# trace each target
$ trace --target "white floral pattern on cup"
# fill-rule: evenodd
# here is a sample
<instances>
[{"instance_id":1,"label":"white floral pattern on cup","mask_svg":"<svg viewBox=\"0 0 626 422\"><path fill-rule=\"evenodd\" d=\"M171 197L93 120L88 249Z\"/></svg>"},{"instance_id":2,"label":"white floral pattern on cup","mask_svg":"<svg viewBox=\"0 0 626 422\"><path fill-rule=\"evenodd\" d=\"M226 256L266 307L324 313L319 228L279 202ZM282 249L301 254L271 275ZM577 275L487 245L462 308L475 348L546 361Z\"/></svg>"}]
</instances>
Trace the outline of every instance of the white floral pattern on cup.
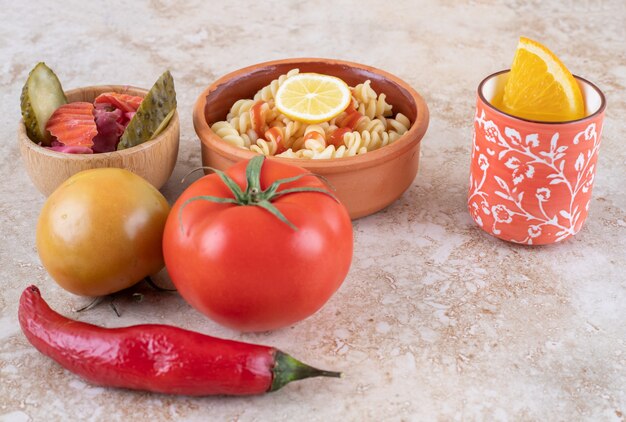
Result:
<instances>
[{"instance_id":1,"label":"white floral pattern on cup","mask_svg":"<svg viewBox=\"0 0 626 422\"><path fill-rule=\"evenodd\" d=\"M559 130L559 125L551 125L552 130L539 133L524 133L507 126L501 127L486 116L485 110L478 106L475 118L473 139L472 160L477 160L470 175L470 189L468 199L470 213L478 225L497 236L517 243L532 244L541 236L552 236L550 240L541 243L557 242L577 233L582 226L588 210L600 141L600 130L593 121L580 132L566 133Z\"/></svg>"}]
</instances>

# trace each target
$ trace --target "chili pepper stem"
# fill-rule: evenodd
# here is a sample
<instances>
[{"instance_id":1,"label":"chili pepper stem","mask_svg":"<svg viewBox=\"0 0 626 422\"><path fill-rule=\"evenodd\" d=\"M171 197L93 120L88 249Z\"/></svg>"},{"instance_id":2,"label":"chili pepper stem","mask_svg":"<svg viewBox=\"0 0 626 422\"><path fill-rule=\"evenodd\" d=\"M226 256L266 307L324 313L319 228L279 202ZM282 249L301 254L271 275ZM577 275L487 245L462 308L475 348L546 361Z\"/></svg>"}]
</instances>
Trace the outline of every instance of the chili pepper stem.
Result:
<instances>
[{"instance_id":1,"label":"chili pepper stem","mask_svg":"<svg viewBox=\"0 0 626 422\"><path fill-rule=\"evenodd\" d=\"M290 382L313 377L328 377L341 378L343 373L318 369L301 362L289 355L277 349L275 356L275 364L272 369L273 375L272 385L268 391L270 392L275 391L283 387Z\"/></svg>"}]
</instances>

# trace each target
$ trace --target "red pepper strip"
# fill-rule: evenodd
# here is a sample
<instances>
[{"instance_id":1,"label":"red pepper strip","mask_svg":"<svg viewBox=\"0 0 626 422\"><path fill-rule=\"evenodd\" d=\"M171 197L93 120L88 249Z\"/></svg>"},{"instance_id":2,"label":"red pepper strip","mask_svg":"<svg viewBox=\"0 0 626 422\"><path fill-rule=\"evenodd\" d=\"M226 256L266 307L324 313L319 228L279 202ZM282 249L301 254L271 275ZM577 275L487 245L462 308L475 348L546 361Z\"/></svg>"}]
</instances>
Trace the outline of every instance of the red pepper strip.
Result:
<instances>
[{"instance_id":1,"label":"red pepper strip","mask_svg":"<svg viewBox=\"0 0 626 422\"><path fill-rule=\"evenodd\" d=\"M359 121L365 116L357 111L355 111L348 114L339 122L339 126L345 128L349 128L353 130L357 127L359 122Z\"/></svg>"},{"instance_id":2,"label":"red pepper strip","mask_svg":"<svg viewBox=\"0 0 626 422\"><path fill-rule=\"evenodd\" d=\"M257 136L261 137L263 133L263 129L264 121L262 111L263 105L266 103L263 101L258 101L251 107L250 112L251 122L253 130L256 132Z\"/></svg>"},{"instance_id":3,"label":"red pepper strip","mask_svg":"<svg viewBox=\"0 0 626 422\"><path fill-rule=\"evenodd\" d=\"M352 132L351 128L345 127L343 128L338 128L333 131L330 135L329 138L328 143L333 145L336 147L340 147L338 146L344 145L343 140L343 138L344 134Z\"/></svg>"},{"instance_id":4,"label":"red pepper strip","mask_svg":"<svg viewBox=\"0 0 626 422\"><path fill-rule=\"evenodd\" d=\"M52 310L43 299L37 286L29 286L22 292L18 314L22 330L27 338L40 352L54 360L62 366L93 384L149 391L161 393L199 396L216 394L239 395L258 394L277 390L292 381L317 376L340 377L339 373L319 370L304 364L274 348L221 339L167 325L141 325L110 329L68 319Z\"/></svg>"},{"instance_id":5,"label":"red pepper strip","mask_svg":"<svg viewBox=\"0 0 626 422\"><path fill-rule=\"evenodd\" d=\"M265 140L269 142L276 142L276 150L275 154L279 154L285 151L286 149L284 145L283 137L283 133L279 127L273 127L264 132L264 136Z\"/></svg>"}]
</instances>

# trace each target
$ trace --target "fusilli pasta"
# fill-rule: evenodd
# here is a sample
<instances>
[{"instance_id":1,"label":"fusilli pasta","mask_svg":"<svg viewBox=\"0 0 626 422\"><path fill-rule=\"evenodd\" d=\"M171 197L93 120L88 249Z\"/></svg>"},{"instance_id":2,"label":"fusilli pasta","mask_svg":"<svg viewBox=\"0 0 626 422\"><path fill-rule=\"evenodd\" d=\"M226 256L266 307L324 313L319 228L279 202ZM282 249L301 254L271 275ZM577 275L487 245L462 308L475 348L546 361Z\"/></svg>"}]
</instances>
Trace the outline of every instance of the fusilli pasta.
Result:
<instances>
[{"instance_id":1,"label":"fusilli pasta","mask_svg":"<svg viewBox=\"0 0 626 422\"><path fill-rule=\"evenodd\" d=\"M290 77L299 73L299 69L292 69L286 74L280 76L269 84L258 91L253 98L255 102L256 101L261 100L268 102L273 102L275 98L276 93L278 89L286 79Z\"/></svg>"},{"instance_id":2,"label":"fusilli pasta","mask_svg":"<svg viewBox=\"0 0 626 422\"><path fill-rule=\"evenodd\" d=\"M211 130L215 132L222 139L232 145L239 147L246 148L250 146L249 139L247 143L240 134L229 122L225 121L221 121L216 123L211 126Z\"/></svg>"},{"instance_id":3,"label":"fusilli pasta","mask_svg":"<svg viewBox=\"0 0 626 422\"><path fill-rule=\"evenodd\" d=\"M212 124L211 129L226 142L237 147L249 149L254 152L268 156L304 159L326 159L347 157L363 154L386 146L396 141L409 130L411 123L409 118L400 112L393 116L392 105L388 104L384 93L377 94L368 80L351 88L352 99L347 109L328 121L316 124L308 124L286 117L275 108L275 96L280 86L289 78L299 73L299 69L293 69L270 82L256 93L252 99L242 99L235 102L230 109L225 120Z\"/></svg>"}]
</instances>

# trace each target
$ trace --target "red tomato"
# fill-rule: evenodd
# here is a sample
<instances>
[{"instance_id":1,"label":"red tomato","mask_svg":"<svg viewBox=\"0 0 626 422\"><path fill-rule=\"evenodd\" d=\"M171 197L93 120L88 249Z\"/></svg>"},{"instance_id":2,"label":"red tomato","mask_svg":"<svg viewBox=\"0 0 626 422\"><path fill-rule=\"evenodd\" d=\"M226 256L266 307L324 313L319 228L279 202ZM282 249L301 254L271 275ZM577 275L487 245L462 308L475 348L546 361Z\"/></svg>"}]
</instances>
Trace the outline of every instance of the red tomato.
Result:
<instances>
[{"instance_id":1,"label":"red tomato","mask_svg":"<svg viewBox=\"0 0 626 422\"><path fill-rule=\"evenodd\" d=\"M217 173L201 178L184 191L173 207L165 227L163 246L165 261L170 275L179 292L193 307L223 325L245 331L258 331L274 329L289 325L308 317L324 305L346 277L351 263L353 248L352 225L346 208L330 195L327 186L311 174L279 186L276 196L268 200L289 223L283 221L262 206L244 203L255 200L251 197L246 177L247 165L261 162L260 189L264 191L277 180L310 173L302 168L277 162L258 156L251 160L238 163L225 172L248 197L238 200L244 204L214 202L206 197L223 198L235 202L236 197ZM325 192L311 191L298 192L281 195L281 191L294 188L315 189Z\"/></svg>"}]
</instances>

